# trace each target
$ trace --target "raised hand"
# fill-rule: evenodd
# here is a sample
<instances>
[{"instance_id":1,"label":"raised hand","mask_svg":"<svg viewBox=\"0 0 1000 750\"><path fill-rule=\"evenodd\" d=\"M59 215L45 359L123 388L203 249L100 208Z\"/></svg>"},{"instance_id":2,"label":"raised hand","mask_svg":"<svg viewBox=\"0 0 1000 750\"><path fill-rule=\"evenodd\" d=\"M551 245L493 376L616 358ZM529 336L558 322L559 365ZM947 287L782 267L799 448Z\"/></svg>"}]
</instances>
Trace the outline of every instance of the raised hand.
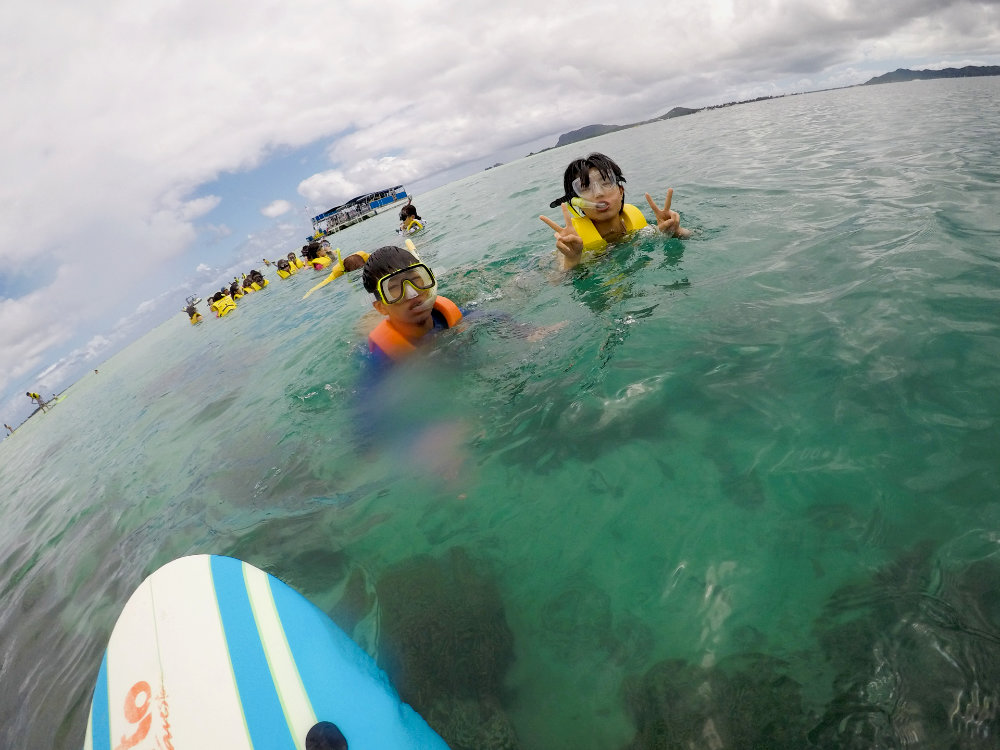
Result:
<instances>
[{"instance_id":1,"label":"raised hand","mask_svg":"<svg viewBox=\"0 0 1000 750\"><path fill-rule=\"evenodd\" d=\"M658 230L663 233L673 236L682 237L688 237L690 234L689 230L685 229L680 226L680 221L678 213L670 209L673 193L673 189L668 189L664 207L660 208L648 192L645 194L648 204L653 211L656 217Z\"/></svg>"},{"instance_id":2,"label":"raised hand","mask_svg":"<svg viewBox=\"0 0 1000 750\"><path fill-rule=\"evenodd\" d=\"M561 204L565 225L561 225L545 216L539 216L541 220L554 230L557 250L564 256L564 265L571 267L579 263L583 250L583 240L575 229L572 222L572 216L567 203Z\"/></svg>"}]
</instances>

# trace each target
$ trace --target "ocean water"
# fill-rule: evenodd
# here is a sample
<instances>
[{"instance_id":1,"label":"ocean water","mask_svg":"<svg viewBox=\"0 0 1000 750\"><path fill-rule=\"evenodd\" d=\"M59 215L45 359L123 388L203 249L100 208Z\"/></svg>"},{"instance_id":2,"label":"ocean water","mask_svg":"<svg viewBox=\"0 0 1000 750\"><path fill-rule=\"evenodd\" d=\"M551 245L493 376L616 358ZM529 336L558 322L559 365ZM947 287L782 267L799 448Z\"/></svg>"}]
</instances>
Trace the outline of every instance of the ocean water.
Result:
<instances>
[{"instance_id":1,"label":"ocean water","mask_svg":"<svg viewBox=\"0 0 1000 750\"><path fill-rule=\"evenodd\" d=\"M287 581L324 609L389 671L401 692L455 748L987 748L1000 741L1000 78L864 86L723 108L608 135L491 169L415 198L428 227L415 241L447 296L477 314L379 387L366 380L361 355L375 316L355 274L300 299L322 275L305 272L250 295L231 316L192 327L180 313L67 389L65 400L0 444L0 747L81 747L94 678L116 617L141 578L176 556L204 552L238 556ZM693 238L683 242L648 231L567 274L556 269L551 232L536 218L560 192L564 164L593 149L613 155L626 172L628 197L649 214L642 191L663 199L668 186ZM399 243L392 210L330 238L346 252Z\"/></svg>"}]
</instances>

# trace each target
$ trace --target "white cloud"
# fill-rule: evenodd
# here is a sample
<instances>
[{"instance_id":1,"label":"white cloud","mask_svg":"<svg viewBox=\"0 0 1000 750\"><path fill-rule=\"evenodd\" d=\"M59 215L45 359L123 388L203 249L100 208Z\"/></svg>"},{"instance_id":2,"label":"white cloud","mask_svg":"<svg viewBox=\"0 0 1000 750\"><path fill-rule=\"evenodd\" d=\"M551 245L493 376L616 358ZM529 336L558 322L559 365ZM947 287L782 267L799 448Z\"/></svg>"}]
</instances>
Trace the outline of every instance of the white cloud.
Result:
<instances>
[{"instance_id":1,"label":"white cloud","mask_svg":"<svg viewBox=\"0 0 1000 750\"><path fill-rule=\"evenodd\" d=\"M279 199L278 198L260 210L261 214L270 218L275 218L284 214L292 210L293 207L291 203L286 200Z\"/></svg>"}]
</instances>

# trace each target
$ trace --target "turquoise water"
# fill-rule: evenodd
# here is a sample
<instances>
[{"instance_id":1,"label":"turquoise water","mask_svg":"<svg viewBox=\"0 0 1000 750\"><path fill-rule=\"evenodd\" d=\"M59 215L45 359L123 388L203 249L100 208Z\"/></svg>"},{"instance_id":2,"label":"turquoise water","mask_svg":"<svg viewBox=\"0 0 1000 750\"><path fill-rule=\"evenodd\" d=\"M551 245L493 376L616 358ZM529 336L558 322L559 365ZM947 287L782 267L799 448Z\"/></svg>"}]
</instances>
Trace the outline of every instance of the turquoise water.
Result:
<instances>
[{"instance_id":1,"label":"turquoise water","mask_svg":"<svg viewBox=\"0 0 1000 750\"><path fill-rule=\"evenodd\" d=\"M417 248L439 275L442 293L483 315L439 337L432 355L403 369L381 391L363 380L360 351L375 319L358 279L340 280L301 300L318 275L305 272L242 300L236 314L193 327L179 314L82 379L50 413L34 417L0 447L1 747L75 748L82 744L92 683L120 607L145 575L178 555L207 552L238 556L289 582L323 608L391 672L401 691L456 748L791 747L992 747L997 740L1000 673L1000 379L1000 78L905 83L820 93L720 109L624 131L499 167L416 197L427 226ZM647 233L568 274L556 270L550 231L536 218L558 194L565 162L589 150L603 150L623 165L633 203L675 187L674 206L696 234L686 243ZM392 210L331 238L346 251L398 243ZM565 326L539 339L530 332L561 322Z\"/></svg>"}]
</instances>

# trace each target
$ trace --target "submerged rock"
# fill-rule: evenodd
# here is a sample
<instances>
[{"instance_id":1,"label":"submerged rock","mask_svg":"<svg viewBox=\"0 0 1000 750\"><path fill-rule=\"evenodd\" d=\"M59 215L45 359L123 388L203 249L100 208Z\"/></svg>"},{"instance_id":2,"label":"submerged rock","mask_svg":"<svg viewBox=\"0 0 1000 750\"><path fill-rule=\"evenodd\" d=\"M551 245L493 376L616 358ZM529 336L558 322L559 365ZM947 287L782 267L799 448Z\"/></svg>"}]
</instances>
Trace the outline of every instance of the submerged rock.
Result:
<instances>
[{"instance_id":1,"label":"submerged rock","mask_svg":"<svg viewBox=\"0 0 1000 750\"><path fill-rule=\"evenodd\" d=\"M638 730L627 750L687 750L691 748L711 748L715 750L742 750L756 748L800 750L807 746L806 735L811 723L803 710L799 685L785 674L787 665L779 659L760 654L748 654L723 659L715 667L705 668L677 660L664 661L655 665L641 677L626 681L624 688L625 702Z\"/></svg>"},{"instance_id":2,"label":"submerged rock","mask_svg":"<svg viewBox=\"0 0 1000 750\"><path fill-rule=\"evenodd\" d=\"M1000 726L1000 589L1000 563L987 558L950 571L936 559L936 549L929 543L915 546L875 573L869 581L844 587L832 596L816 626L817 635L834 672L834 696L821 720L810 733L810 741L821 748L945 748L978 750L996 747Z\"/></svg>"},{"instance_id":3,"label":"submerged rock","mask_svg":"<svg viewBox=\"0 0 1000 750\"><path fill-rule=\"evenodd\" d=\"M423 556L402 562L384 574L375 585L381 608L381 636L385 666L404 701L413 706L454 750L513 750L519 746L514 729L502 708L503 680L513 661L513 636L508 626L496 582L460 548L453 549L441 560Z\"/></svg>"}]
</instances>

